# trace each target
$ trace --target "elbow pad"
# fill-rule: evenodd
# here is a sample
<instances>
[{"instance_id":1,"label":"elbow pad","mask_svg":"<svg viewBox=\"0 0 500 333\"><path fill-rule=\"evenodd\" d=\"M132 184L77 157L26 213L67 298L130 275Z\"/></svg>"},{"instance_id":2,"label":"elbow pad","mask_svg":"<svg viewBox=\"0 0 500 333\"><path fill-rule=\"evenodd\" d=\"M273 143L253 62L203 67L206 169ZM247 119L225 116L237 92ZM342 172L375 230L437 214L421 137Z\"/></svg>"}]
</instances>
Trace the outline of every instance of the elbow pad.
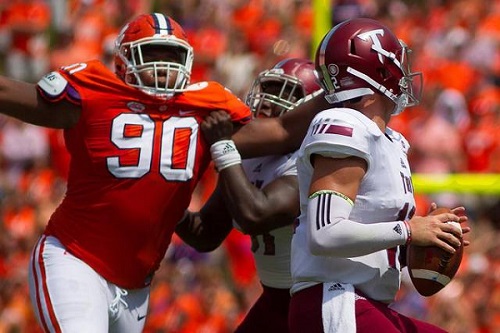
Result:
<instances>
[{"instance_id":1,"label":"elbow pad","mask_svg":"<svg viewBox=\"0 0 500 333\"><path fill-rule=\"evenodd\" d=\"M307 210L308 222L308 242L311 253L315 255L338 257L356 257L405 244L409 235L404 222L396 221L366 224L348 220L353 206L353 201L341 193L333 191L319 191L310 196Z\"/></svg>"}]
</instances>

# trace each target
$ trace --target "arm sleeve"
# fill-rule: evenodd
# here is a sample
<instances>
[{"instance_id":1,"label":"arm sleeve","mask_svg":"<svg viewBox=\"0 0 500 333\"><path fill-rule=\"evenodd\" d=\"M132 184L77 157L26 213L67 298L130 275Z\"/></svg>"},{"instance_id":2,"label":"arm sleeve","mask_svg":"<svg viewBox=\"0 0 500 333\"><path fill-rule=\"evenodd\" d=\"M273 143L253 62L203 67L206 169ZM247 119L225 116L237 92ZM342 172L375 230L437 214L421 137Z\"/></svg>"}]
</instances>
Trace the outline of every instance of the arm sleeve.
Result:
<instances>
[{"instance_id":1,"label":"arm sleeve","mask_svg":"<svg viewBox=\"0 0 500 333\"><path fill-rule=\"evenodd\" d=\"M349 220L349 216L352 209L352 201L347 197L340 193L332 191L319 191L310 196L307 209L308 221L308 242L311 253L315 255L339 257L355 257L365 255L382 250L405 244L408 237L408 231L403 221L396 221L368 224L364 224Z\"/></svg>"}]
</instances>

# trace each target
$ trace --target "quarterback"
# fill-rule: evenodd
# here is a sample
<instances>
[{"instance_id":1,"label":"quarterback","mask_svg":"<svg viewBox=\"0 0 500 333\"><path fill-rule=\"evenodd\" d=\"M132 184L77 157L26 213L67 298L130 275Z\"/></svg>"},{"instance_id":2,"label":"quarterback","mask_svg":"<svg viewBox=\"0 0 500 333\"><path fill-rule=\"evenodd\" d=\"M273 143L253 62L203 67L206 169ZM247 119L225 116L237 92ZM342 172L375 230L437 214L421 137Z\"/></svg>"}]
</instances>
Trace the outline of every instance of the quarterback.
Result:
<instances>
[{"instance_id":1,"label":"quarterback","mask_svg":"<svg viewBox=\"0 0 500 333\"><path fill-rule=\"evenodd\" d=\"M403 136L388 126L390 119L409 107L418 104L421 84L421 73L411 71L408 58L409 50L387 27L375 20L357 18L340 23L327 33L316 51L315 67L328 103L342 103L341 107L330 108L317 114L313 120L299 150L297 165L300 193L301 215L292 241L291 268L293 282L289 317L291 332L444 332L439 328L396 312L388 306L395 298L401 282L401 269L404 264L399 257L405 245L436 246L452 254L463 240L460 233L445 222L450 221L463 222L467 220L464 207L456 207L451 213L416 217L410 166L406 157L410 145Z\"/></svg>"}]
</instances>

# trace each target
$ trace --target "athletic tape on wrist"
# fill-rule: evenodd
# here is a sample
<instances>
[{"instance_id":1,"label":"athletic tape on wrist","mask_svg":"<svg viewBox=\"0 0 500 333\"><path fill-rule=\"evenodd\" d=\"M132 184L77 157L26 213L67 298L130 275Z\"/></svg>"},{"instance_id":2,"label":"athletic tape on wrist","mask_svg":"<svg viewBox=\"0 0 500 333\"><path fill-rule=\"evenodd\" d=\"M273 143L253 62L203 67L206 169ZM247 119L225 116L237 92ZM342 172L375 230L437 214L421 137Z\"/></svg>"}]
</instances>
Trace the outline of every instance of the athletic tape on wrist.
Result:
<instances>
[{"instance_id":1,"label":"athletic tape on wrist","mask_svg":"<svg viewBox=\"0 0 500 333\"><path fill-rule=\"evenodd\" d=\"M217 171L220 171L226 168L237 164L241 164L241 156L232 140L221 140L214 143L210 148L211 156Z\"/></svg>"}]
</instances>

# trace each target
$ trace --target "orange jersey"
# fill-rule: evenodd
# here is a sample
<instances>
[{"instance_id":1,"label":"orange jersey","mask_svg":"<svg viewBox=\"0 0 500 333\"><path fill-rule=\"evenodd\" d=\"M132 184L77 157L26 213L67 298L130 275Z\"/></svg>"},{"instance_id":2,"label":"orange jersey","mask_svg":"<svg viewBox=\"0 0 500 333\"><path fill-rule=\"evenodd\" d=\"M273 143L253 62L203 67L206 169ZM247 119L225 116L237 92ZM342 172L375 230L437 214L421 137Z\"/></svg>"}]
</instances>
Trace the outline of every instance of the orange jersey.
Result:
<instances>
[{"instance_id":1,"label":"orange jersey","mask_svg":"<svg viewBox=\"0 0 500 333\"><path fill-rule=\"evenodd\" d=\"M177 222L181 219L190 202L193 191L210 162L210 152L199 128L204 117L214 110L226 110L235 122L244 123L250 120L249 108L220 84L213 82L204 82L189 86L187 91L168 100L157 99L125 84L99 61L92 61L62 68L59 73L69 84L59 96L51 96L40 89L45 98L55 102L63 97L80 104L82 109L79 121L74 127L64 131L66 145L71 157L66 196L49 221L45 234L57 237L71 253L83 260L109 281L125 288L141 288L148 284L164 255Z\"/></svg>"}]
</instances>

